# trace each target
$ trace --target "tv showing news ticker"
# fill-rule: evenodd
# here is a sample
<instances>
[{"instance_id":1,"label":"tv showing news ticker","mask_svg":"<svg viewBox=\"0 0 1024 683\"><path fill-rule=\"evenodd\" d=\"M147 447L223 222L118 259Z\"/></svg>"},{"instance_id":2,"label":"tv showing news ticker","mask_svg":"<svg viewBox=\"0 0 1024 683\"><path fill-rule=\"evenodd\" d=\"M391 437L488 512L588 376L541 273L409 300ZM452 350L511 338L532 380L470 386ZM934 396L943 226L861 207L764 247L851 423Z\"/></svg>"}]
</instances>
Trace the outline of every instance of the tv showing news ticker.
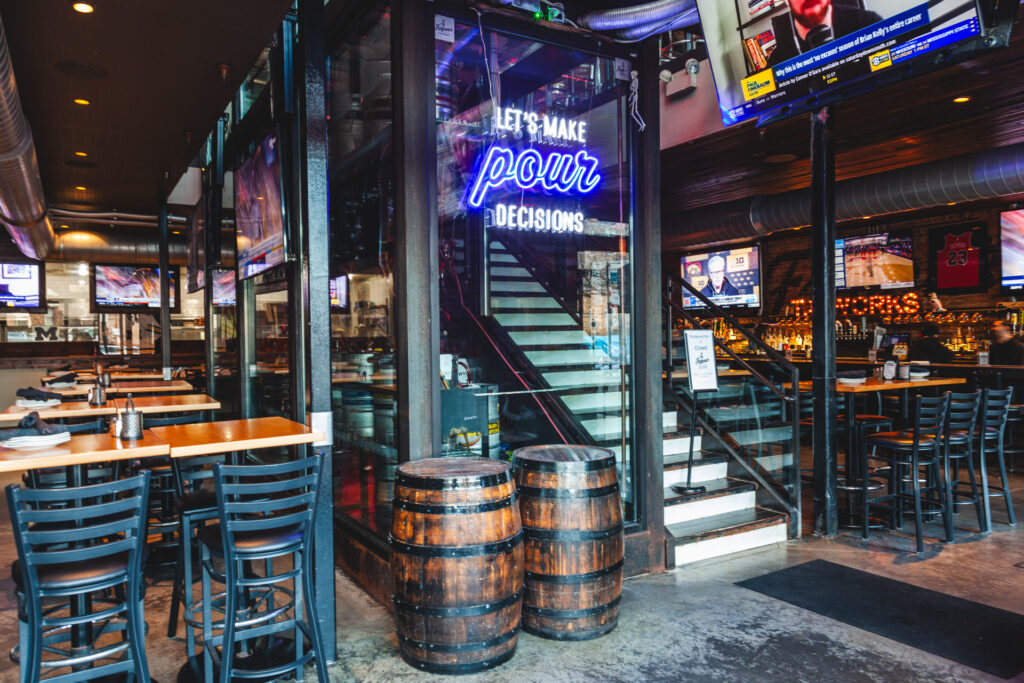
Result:
<instances>
[{"instance_id":1,"label":"tv showing news ticker","mask_svg":"<svg viewBox=\"0 0 1024 683\"><path fill-rule=\"evenodd\" d=\"M915 75L1008 43L1014 13L992 0L974 2L958 0L731 0L698 0L697 4L719 100L723 122L728 126L755 118L766 121L809 110L909 76L912 65Z\"/></svg>"}]
</instances>

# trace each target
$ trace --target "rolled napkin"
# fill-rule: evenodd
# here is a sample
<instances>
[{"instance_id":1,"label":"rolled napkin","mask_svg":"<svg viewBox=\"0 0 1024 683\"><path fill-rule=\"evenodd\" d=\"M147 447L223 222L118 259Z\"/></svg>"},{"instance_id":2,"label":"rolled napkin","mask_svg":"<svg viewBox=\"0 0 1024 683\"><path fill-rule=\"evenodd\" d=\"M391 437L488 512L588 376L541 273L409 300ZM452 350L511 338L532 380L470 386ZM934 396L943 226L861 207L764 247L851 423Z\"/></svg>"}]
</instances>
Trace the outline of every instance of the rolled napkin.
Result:
<instances>
[{"instance_id":1,"label":"rolled napkin","mask_svg":"<svg viewBox=\"0 0 1024 683\"><path fill-rule=\"evenodd\" d=\"M31 430L32 434L28 435L49 435L68 431L67 426L50 424L41 419L37 411L32 411L21 420L18 424L19 430ZM24 433L19 436L24 436Z\"/></svg>"},{"instance_id":2,"label":"rolled napkin","mask_svg":"<svg viewBox=\"0 0 1024 683\"><path fill-rule=\"evenodd\" d=\"M52 399L56 399L60 400L63 397L58 393L45 391L30 387L17 390L16 396L27 399L43 401Z\"/></svg>"},{"instance_id":3,"label":"rolled napkin","mask_svg":"<svg viewBox=\"0 0 1024 683\"><path fill-rule=\"evenodd\" d=\"M866 370L861 369L859 370L849 370L841 371L837 372L837 378L846 379L861 379L866 378L867 374Z\"/></svg>"},{"instance_id":4,"label":"rolled napkin","mask_svg":"<svg viewBox=\"0 0 1024 683\"><path fill-rule=\"evenodd\" d=\"M44 385L74 383L77 379L77 373L74 372L71 372L55 377L43 382Z\"/></svg>"}]
</instances>

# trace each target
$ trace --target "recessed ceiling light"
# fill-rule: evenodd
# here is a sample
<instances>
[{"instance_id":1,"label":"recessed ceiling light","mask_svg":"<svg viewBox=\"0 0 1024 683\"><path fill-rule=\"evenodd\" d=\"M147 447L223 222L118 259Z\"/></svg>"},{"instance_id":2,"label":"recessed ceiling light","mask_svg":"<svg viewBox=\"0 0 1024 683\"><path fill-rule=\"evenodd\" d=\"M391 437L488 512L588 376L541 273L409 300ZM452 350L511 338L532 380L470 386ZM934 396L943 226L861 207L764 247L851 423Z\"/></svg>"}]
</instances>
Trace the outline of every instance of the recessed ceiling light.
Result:
<instances>
[{"instance_id":1,"label":"recessed ceiling light","mask_svg":"<svg viewBox=\"0 0 1024 683\"><path fill-rule=\"evenodd\" d=\"M954 98L953 102L956 103L966 103L970 101L972 99L968 96L962 96Z\"/></svg>"},{"instance_id":2,"label":"recessed ceiling light","mask_svg":"<svg viewBox=\"0 0 1024 683\"><path fill-rule=\"evenodd\" d=\"M80 186L75 186L74 190L83 191L87 190L85 186L82 186L78 185Z\"/></svg>"},{"instance_id":3,"label":"recessed ceiling light","mask_svg":"<svg viewBox=\"0 0 1024 683\"><path fill-rule=\"evenodd\" d=\"M863 216L862 219L867 220L871 218L871 216Z\"/></svg>"},{"instance_id":4,"label":"recessed ceiling light","mask_svg":"<svg viewBox=\"0 0 1024 683\"><path fill-rule=\"evenodd\" d=\"M72 3L72 8L76 11L80 13L86 14L93 13L95 8L91 3L77 1Z\"/></svg>"},{"instance_id":5,"label":"recessed ceiling light","mask_svg":"<svg viewBox=\"0 0 1024 683\"><path fill-rule=\"evenodd\" d=\"M69 226L67 224L64 224L60 225L60 228L67 229L65 228L69 228Z\"/></svg>"},{"instance_id":6,"label":"recessed ceiling light","mask_svg":"<svg viewBox=\"0 0 1024 683\"><path fill-rule=\"evenodd\" d=\"M74 152L75 156L84 158L88 156L88 154L84 152Z\"/></svg>"},{"instance_id":7,"label":"recessed ceiling light","mask_svg":"<svg viewBox=\"0 0 1024 683\"><path fill-rule=\"evenodd\" d=\"M947 206L955 206L956 204L956 202L951 202L947 203Z\"/></svg>"},{"instance_id":8,"label":"recessed ceiling light","mask_svg":"<svg viewBox=\"0 0 1024 683\"><path fill-rule=\"evenodd\" d=\"M181 233L181 231L172 231L172 234L176 235L180 235Z\"/></svg>"},{"instance_id":9,"label":"recessed ceiling light","mask_svg":"<svg viewBox=\"0 0 1024 683\"><path fill-rule=\"evenodd\" d=\"M84 106L87 106L91 104L90 100L82 98L76 98L72 101L76 104Z\"/></svg>"}]
</instances>

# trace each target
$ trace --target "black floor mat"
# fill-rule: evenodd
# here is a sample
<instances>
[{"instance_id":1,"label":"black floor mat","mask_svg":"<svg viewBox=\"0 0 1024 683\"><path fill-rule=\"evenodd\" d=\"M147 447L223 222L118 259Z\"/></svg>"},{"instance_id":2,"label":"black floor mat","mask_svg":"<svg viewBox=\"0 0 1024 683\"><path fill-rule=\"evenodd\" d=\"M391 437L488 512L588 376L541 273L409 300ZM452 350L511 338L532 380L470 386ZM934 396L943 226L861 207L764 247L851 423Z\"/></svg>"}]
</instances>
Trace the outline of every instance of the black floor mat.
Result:
<instances>
[{"instance_id":1,"label":"black floor mat","mask_svg":"<svg viewBox=\"0 0 1024 683\"><path fill-rule=\"evenodd\" d=\"M1024 616L822 560L810 562L737 583L738 585L890 639L946 658L1005 679L1011 678L1024 671Z\"/></svg>"}]
</instances>

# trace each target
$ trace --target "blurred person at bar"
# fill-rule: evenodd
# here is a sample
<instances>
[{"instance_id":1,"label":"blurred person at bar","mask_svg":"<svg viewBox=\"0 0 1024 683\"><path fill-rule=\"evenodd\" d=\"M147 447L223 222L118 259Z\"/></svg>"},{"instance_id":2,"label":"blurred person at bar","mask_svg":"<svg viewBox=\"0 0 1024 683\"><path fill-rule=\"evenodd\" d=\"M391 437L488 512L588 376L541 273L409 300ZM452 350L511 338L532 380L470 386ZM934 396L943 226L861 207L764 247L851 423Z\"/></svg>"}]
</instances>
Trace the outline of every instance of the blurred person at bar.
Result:
<instances>
[{"instance_id":1,"label":"blurred person at bar","mask_svg":"<svg viewBox=\"0 0 1024 683\"><path fill-rule=\"evenodd\" d=\"M993 340L989 349L989 364L994 365L1024 365L1024 345L1014 334L1009 324L1003 320L998 320L993 323L992 330Z\"/></svg>"},{"instance_id":2,"label":"blurred person at bar","mask_svg":"<svg viewBox=\"0 0 1024 683\"><path fill-rule=\"evenodd\" d=\"M950 363L953 359L953 352L939 340L939 327L933 323L926 323L922 326L919 338L913 342L909 351L909 360L928 361L934 363Z\"/></svg>"},{"instance_id":3,"label":"blurred person at bar","mask_svg":"<svg viewBox=\"0 0 1024 683\"><path fill-rule=\"evenodd\" d=\"M848 34L882 20L881 16L875 12L829 0L789 0L790 12L772 18L772 26L778 44L767 61L769 67L774 66Z\"/></svg>"}]
</instances>

